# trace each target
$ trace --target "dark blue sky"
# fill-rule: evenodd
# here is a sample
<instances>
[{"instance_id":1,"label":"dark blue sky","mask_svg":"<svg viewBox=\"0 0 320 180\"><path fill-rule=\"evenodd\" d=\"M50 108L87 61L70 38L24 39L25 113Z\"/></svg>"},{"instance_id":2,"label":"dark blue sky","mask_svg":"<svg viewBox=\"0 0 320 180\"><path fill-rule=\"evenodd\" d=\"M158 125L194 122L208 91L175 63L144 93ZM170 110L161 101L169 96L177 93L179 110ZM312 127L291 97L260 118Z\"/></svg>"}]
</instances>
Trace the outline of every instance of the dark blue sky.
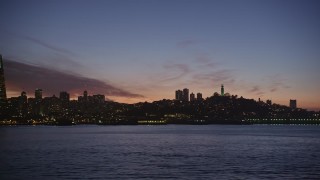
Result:
<instances>
[{"instance_id":1,"label":"dark blue sky","mask_svg":"<svg viewBox=\"0 0 320 180\"><path fill-rule=\"evenodd\" d=\"M253 98L271 99L275 102L288 105L289 99L297 99L299 107L320 108L320 98L318 94L320 87L320 21L320 1L302 0L229 0L220 1L172 0L168 1L136 0L118 1L120 0L88 1L75 0L17 1L1 1L0 12L0 52L4 58L61 72L98 80L132 93L144 95L130 98L117 94L105 93L112 99L124 102L133 102L174 97L174 90L188 87L193 92L202 92L206 98L220 89L220 84L224 84L227 92ZM44 87L30 87L26 84L12 82L18 77L8 77L8 90L11 95L15 95L23 89L43 88L45 92L58 94L48 85ZM81 93L84 88L91 89L86 85L72 89L59 85L63 89L70 91L75 95ZM104 91L100 88L92 88L91 93Z\"/></svg>"}]
</instances>

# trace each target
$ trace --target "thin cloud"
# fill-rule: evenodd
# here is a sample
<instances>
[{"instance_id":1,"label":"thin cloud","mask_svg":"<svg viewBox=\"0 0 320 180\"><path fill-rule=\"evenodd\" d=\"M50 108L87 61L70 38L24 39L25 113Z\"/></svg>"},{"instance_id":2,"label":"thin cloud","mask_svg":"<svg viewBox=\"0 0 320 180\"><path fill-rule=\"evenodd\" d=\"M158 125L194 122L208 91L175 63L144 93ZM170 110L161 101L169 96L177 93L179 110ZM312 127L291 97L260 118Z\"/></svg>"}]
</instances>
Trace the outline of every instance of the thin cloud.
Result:
<instances>
[{"instance_id":1,"label":"thin cloud","mask_svg":"<svg viewBox=\"0 0 320 180\"><path fill-rule=\"evenodd\" d=\"M83 65L69 57L65 55L59 53L56 53L48 55L47 54L46 61L40 61L36 63L40 65L43 67L47 67L49 69L53 69L51 68L57 69L61 71L65 71L72 70L77 71L82 70L82 71L86 69Z\"/></svg>"},{"instance_id":2,"label":"thin cloud","mask_svg":"<svg viewBox=\"0 0 320 180\"><path fill-rule=\"evenodd\" d=\"M174 73L178 72L178 74L176 75L170 75L166 77L159 81L163 82L168 81L172 81L177 79L181 79L179 78L183 77L191 71L188 65L186 64L167 64L163 66L166 70L165 74L173 74L170 72L174 72Z\"/></svg>"},{"instance_id":3,"label":"thin cloud","mask_svg":"<svg viewBox=\"0 0 320 180\"><path fill-rule=\"evenodd\" d=\"M186 48L193 45L197 44L199 42L197 40L193 40L189 39L190 40L186 40L178 42L177 45L178 48Z\"/></svg>"},{"instance_id":4,"label":"thin cloud","mask_svg":"<svg viewBox=\"0 0 320 180\"><path fill-rule=\"evenodd\" d=\"M275 88L271 88L270 92L274 92L278 90L278 89L274 87Z\"/></svg>"},{"instance_id":5,"label":"thin cloud","mask_svg":"<svg viewBox=\"0 0 320 180\"><path fill-rule=\"evenodd\" d=\"M249 91L253 93L259 91L260 91L260 90L259 86L255 86Z\"/></svg>"},{"instance_id":6,"label":"thin cloud","mask_svg":"<svg viewBox=\"0 0 320 180\"><path fill-rule=\"evenodd\" d=\"M204 81L216 83L222 83L220 82L229 83L233 83L234 81L234 77L231 70L223 69L225 70L219 70L207 73L202 73L196 74L192 77L196 80L199 81Z\"/></svg>"},{"instance_id":7,"label":"thin cloud","mask_svg":"<svg viewBox=\"0 0 320 180\"><path fill-rule=\"evenodd\" d=\"M262 91L260 87L256 85L257 86L253 86L252 89L251 88L249 92L257 95L262 95L265 93L263 92Z\"/></svg>"},{"instance_id":8,"label":"thin cloud","mask_svg":"<svg viewBox=\"0 0 320 180\"><path fill-rule=\"evenodd\" d=\"M61 91L68 91L73 95L81 93L85 90L87 90L91 93L108 95L109 96L115 96L133 98L139 98L144 96L132 93L122 89L116 87L100 80L89 78L83 77L79 75L62 72L55 70L22 63L14 61L6 60L4 61L5 69L6 85L8 90L15 91L26 91L30 93L34 92L35 88L40 88L44 90L44 95L49 96L57 94Z\"/></svg>"},{"instance_id":9,"label":"thin cloud","mask_svg":"<svg viewBox=\"0 0 320 180\"><path fill-rule=\"evenodd\" d=\"M181 71L186 73L190 71L190 70L187 64L167 64L163 66L165 69L177 69L181 70Z\"/></svg>"},{"instance_id":10,"label":"thin cloud","mask_svg":"<svg viewBox=\"0 0 320 180\"><path fill-rule=\"evenodd\" d=\"M33 59L33 62L37 62L35 63L43 67L47 67L51 70L53 66L56 69L64 70L71 69L84 69L84 67L79 63L75 61L72 57L76 57L76 54L73 52L64 48L58 47L54 45L48 43L42 40L29 36L12 32L10 32L3 30L3 32L8 34L16 38L18 38L26 40L41 46L50 50L52 50L52 52L47 54L46 57L42 57L39 59ZM21 60L21 58L13 56L11 59L19 60L19 62L24 62L24 60Z\"/></svg>"},{"instance_id":11,"label":"thin cloud","mask_svg":"<svg viewBox=\"0 0 320 180\"><path fill-rule=\"evenodd\" d=\"M195 62L200 65L198 66L201 68L215 68L219 66L221 64L213 60L214 59L207 54L205 53L200 53L200 55L199 53L195 59Z\"/></svg>"},{"instance_id":12,"label":"thin cloud","mask_svg":"<svg viewBox=\"0 0 320 180\"><path fill-rule=\"evenodd\" d=\"M199 63L204 64L210 63L212 60L209 56L208 54L204 53L200 53L200 55L199 53L195 59L195 62Z\"/></svg>"},{"instance_id":13,"label":"thin cloud","mask_svg":"<svg viewBox=\"0 0 320 180\"><path fill-rule=\"evenodd\" d=\"M44 47L52 50L56 52L70 55L75 55L74 53L64 48L58 47L54 45L48 43L42 40L29 36L15 33L11 32L5 32L19 38L27 40L39 45L43 46Z\"/></svg>"},{"instance_id":14,"label":"thin cloud","mask_svg":"<svg viewBox=\"0 0 320 180\"><path fill-rule=\"evenodd\" d=\"M70 51L66 49L54 46L43 41L32 37L25 36L21 36L21 37L25 37L24 38L40 45L42 45L42 46L55 51L58 52L68 54L73 55L75 54Z\"/></svg>"},{"instance_id":15,"label":"thin cloud","mask_svg":"<svg viewBox=\"0 0 320 180\"><path fill-rule=\"evenodd\" d=\"M269 79L271 85L270 86L270 92L275 92L282 89L287 89L292 87L287 83L287 79L286 79L282 76L279 74L275 74L277 75L270 76Z\"/></svg>"}]
</instances>

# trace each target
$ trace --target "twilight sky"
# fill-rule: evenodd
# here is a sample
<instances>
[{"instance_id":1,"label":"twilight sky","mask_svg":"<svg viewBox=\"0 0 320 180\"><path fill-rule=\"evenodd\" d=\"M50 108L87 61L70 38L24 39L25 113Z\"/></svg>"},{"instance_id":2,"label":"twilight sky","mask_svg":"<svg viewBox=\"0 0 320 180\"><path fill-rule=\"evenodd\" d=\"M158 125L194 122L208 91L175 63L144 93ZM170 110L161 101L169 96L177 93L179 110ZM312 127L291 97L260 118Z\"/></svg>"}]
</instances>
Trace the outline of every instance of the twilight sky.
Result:
<instances>
[{"instance_id":1,"label":"twilight sky","mask_svg":"<svg viewBox=\"0 0 320 180\"><path fill-rule=\"evenodd\" d=\"M195 93L201 92L205 98L216 92L220 92L220 85L225 84L225 92L249 98L266 100L270 99L275 103L289 105L289 99L297 99L298 107L320 110L320 10L320 1L314 0L206 0L40 0L6 0L2 0L0 4L0 53L4 58L7 92L8 96L18 96L23 90L32 97L36 88L42 88L46 96L58 95L60 91L69 91L74 98L86 90L91 94L100 93L115 101L128 103L166 99L173 99L175 90L185 88Z\"/></svg>"}]
</instances>

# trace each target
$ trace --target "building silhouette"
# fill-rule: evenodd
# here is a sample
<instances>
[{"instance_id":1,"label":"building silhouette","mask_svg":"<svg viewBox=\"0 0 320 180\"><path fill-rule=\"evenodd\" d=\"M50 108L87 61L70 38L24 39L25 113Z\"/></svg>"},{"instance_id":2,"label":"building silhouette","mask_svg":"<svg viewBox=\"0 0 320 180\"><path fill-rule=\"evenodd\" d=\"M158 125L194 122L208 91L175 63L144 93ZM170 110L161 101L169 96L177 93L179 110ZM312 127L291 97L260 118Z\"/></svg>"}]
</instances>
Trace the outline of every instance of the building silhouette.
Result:
<instances>
[{"instance_id":1,"label":"building silhouette","mask_svg":"<svg viewBox=\"0 0 320 180\"><path fill-rule=\"evenodd\" d=\"M19 114L21 117L25 117L28 113L28 104L26 91L25 93L24 90L21 94L21 96L19 98Z\"/></svg>"},{"instance_id":2,"label":"building silhouette","mask_svg":"<svg viewBox=\"0 0 320 180\"><path fill-rule=\"evenodd\" d=\"M86 89L83 93L83 96L78 96L78 101L81 102L88 102L89 98L87 90Z\"/></svg>"},{"instance_id":3,"label":"building silhouette","mask_svg":"<svg viewBox=\"0 0 320 180\"><path fill-rule=\"evenodd\" d=\"M221 88L221 96L224 96L224 85L222 83Z\"/></svg>"},{"instance_id":4,"label":"building silhouette","mask_svg":"<svg viewBox=\"0 0 320 180\"><path fill-rule=\"evenodd\" d=\"M42 89L36 89L35 92L35 97L36 101L41 101L42 99Z\"/></svg>"},{"instance_id":5,"label":"building silhouette","mask_svg":"<svg viewBox=\"0 0 320 180\"><path fill-rule=\"evenodd\" d=\"M105 101L105 95L97 94L98 95L93 95L92 98L94 103L104 103Z\"/></svg>"},{"instance_id":6,"label":"building silhouette","mask_svg":"<svg viewBox=\"0 0 320 180\"><path fill-rule=\"evenodd\" d=\"M297 107L297 101L296 100L292 100L290 99L289 107L293 109L296 109Z\"/></svg>"},{"instance_id":7,"label":"building silhouette","mask_svg":"<svg viewBox=\"0 0 320 180\"><path fill-rule=\"evenodd\" d=\"M201 93L197 93L197 100L202 100L202 94Z\"/></svg>"},{"instance_id":8,"label":"building silhouette","mask_svg":"<svg viewBox=\"0 0 320 180\"><path fill-rule=\"evenodd\" d=\"M266 103L269 105L272 105L272 101L268 99L267 101L266 99Z\"/></svg>"},{"instance_id":9,"label":"building silhouette","mask_svg":"<svg viewBox=\"0 0 320 180\"><path fill-rule=\"evenodd\" d=\"M182 91L180 90L176 90L175 95L175 99L181 101L182 99Z\"/></svg>"},{"instance_id":10,"label":"building silhouette","mask_svg":"<svg viewBox=\"0 0 320 180\"><path fill-rule=\"evenodd\" d=\"M189 89L185 88L183 90L183 101L189 101Z\"/></svg>"},{"instance_id":11,"label":"building silhouette","mask_svg":"<svg viewBox=\"0 0 320 180\"><path fill-rule=\"evenodd\" d=\"M195 94L192 92L190 95L190 101L195 101Z\"/></svg>"},{"instance_id":12,"label":"building silhouette","mask_svg":"<svg viewBox=\"0 0 320 180\"><path fill-rule=\"evenodd\" d=\"M6 93L5 81L4 74L4 68L3 63L2 56L0 53L0 102L5 102L7 98Z\"/></svg>"},{"instance_id":13,"label":"building silhouette","mask_svg":"<svg viewBox=\"0 0 320 180\"><path fill-rule=\"evenodd\" d=\"M42 110L43 109L42 102L42 89L36 89L35 91L35 95L33 107L33 113L37 115L41 115L43 113Z\"/></svg>"},{"instance_id":14,"label":"building silhouette","mask_svg":"<svg viewBox=\"0 0 320 180\"><path fill-rule=\"evenodd\" d=\"M62 92L60 92L60 96L59 97L62 102L69 102L70 100L70 94L64 91Z\"/></svg>"},{"instance_id":15,"label":"building silhouette","mask_svg":"<svg viewBox=\"0 0 320 180\"><path fill-rule=\"evenodd\" d=\"M88 101L88 93L86 89L83 94L84 101Z\"/></svg>"},{"instance_id":16,"label":"building silhouette","mask_svg":"<svg viewBox=\"0 0 320 180\"><path fill-rule=\"evenodd\" d=\"M175 95L175 99L181 101L189 101L189 89L185 88L182 90L176 90Z\"/></svg>"}]
</instances>

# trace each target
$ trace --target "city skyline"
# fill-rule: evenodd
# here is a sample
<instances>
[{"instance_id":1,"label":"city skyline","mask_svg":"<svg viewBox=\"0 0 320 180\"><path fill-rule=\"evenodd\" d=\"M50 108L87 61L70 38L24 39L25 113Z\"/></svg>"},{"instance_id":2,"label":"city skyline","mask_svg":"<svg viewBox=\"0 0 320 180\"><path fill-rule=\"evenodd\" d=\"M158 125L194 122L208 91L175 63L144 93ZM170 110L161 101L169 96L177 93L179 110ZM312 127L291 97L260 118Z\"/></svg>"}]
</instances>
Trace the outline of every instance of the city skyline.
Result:
<instances>
[{"instance_id":1,"label":"city skyline","mask_svg":"<svg viewBox=\"0 0 320 180\"><path fill-rule=\"evenodd\" d=\"M93 101L103 103L101 102L109 101L113 101L100 94L92 94L92 96L91 97L86 89L85 91L84 89L82 97L80 93L80 95L76 97L71 99L69 93L65 91L59 91L59 99L63 102L68 102L71 100L76 100L79 102ZM175 98L171 98L166 100L175 100L187 102L199 101L203 101L202 93L198 92L196 98L194 93L192 91L189 95L189 90L188 88L184 88L181 90L179 89L175 91ZM42 96L43 92L43 90L38 88L34 90L34 96L32 96L28 98L27 93L24 91L21 92L21 96L13 97L9 98L9 102L12 98L24 98L26 103L27 103L28 100L34 101L33 100L41 102L43 98L54 98L58 97L54 94L51 96L44 97ZM1 82L0 80L1 88L1 93L0 100L1 102L5 102L7 101L5 84L4 76L4 71L3 62L1 54L0 55L0 61L1 67L0 65L1 74L0 72L1 78ZM224 85L222 84L221 83L220 94L217 92L215 92L210 96L206 98L211 98L215 96L232 96L237 97L237 95L234 95L229 93L225 93L224 90ZM286 105L282 104L282 105L290 107L291 109L295 109L298 108L296 99L290 99L289 104L290 105ZM272 100L268 99L264 102L270 105L272 104ZM258 102L263 102L259 97ZM167 99L162 99L165 100ZM140 103L142 102L137 102Z\"/></svg>"},{"instance_id":2,"label":"city skyline","mask_svg":"<svg viewBox=\"0 0 320 180\"><path fill-rule=\"evenodd\" d=\"M7 97L19 96L23 90L30 96L38 88L43 90L44 96L59 95L60 91L69 92L72 99L78 98L85 89L92 94L103 94L109 99L119 102L132 103L165 99L175 99L174 90L187 87L194 93L202 93L203 97L210 97L215 92L220 92L220 85L225 84L225 92L248 98L266 100L271 99L273 103L289 106L289 100L293 99L297 100L298 107L313 110L320 110L320 98L318 94L320 87L319 59L320 55L320 24L318 20L320 3L316 1L304 1L300 0L286 1L172 1L78 1L58 1L5 1L0 8L2 27L0 31L0 50L4 60Z\"/></svg>"}]
</instances>

